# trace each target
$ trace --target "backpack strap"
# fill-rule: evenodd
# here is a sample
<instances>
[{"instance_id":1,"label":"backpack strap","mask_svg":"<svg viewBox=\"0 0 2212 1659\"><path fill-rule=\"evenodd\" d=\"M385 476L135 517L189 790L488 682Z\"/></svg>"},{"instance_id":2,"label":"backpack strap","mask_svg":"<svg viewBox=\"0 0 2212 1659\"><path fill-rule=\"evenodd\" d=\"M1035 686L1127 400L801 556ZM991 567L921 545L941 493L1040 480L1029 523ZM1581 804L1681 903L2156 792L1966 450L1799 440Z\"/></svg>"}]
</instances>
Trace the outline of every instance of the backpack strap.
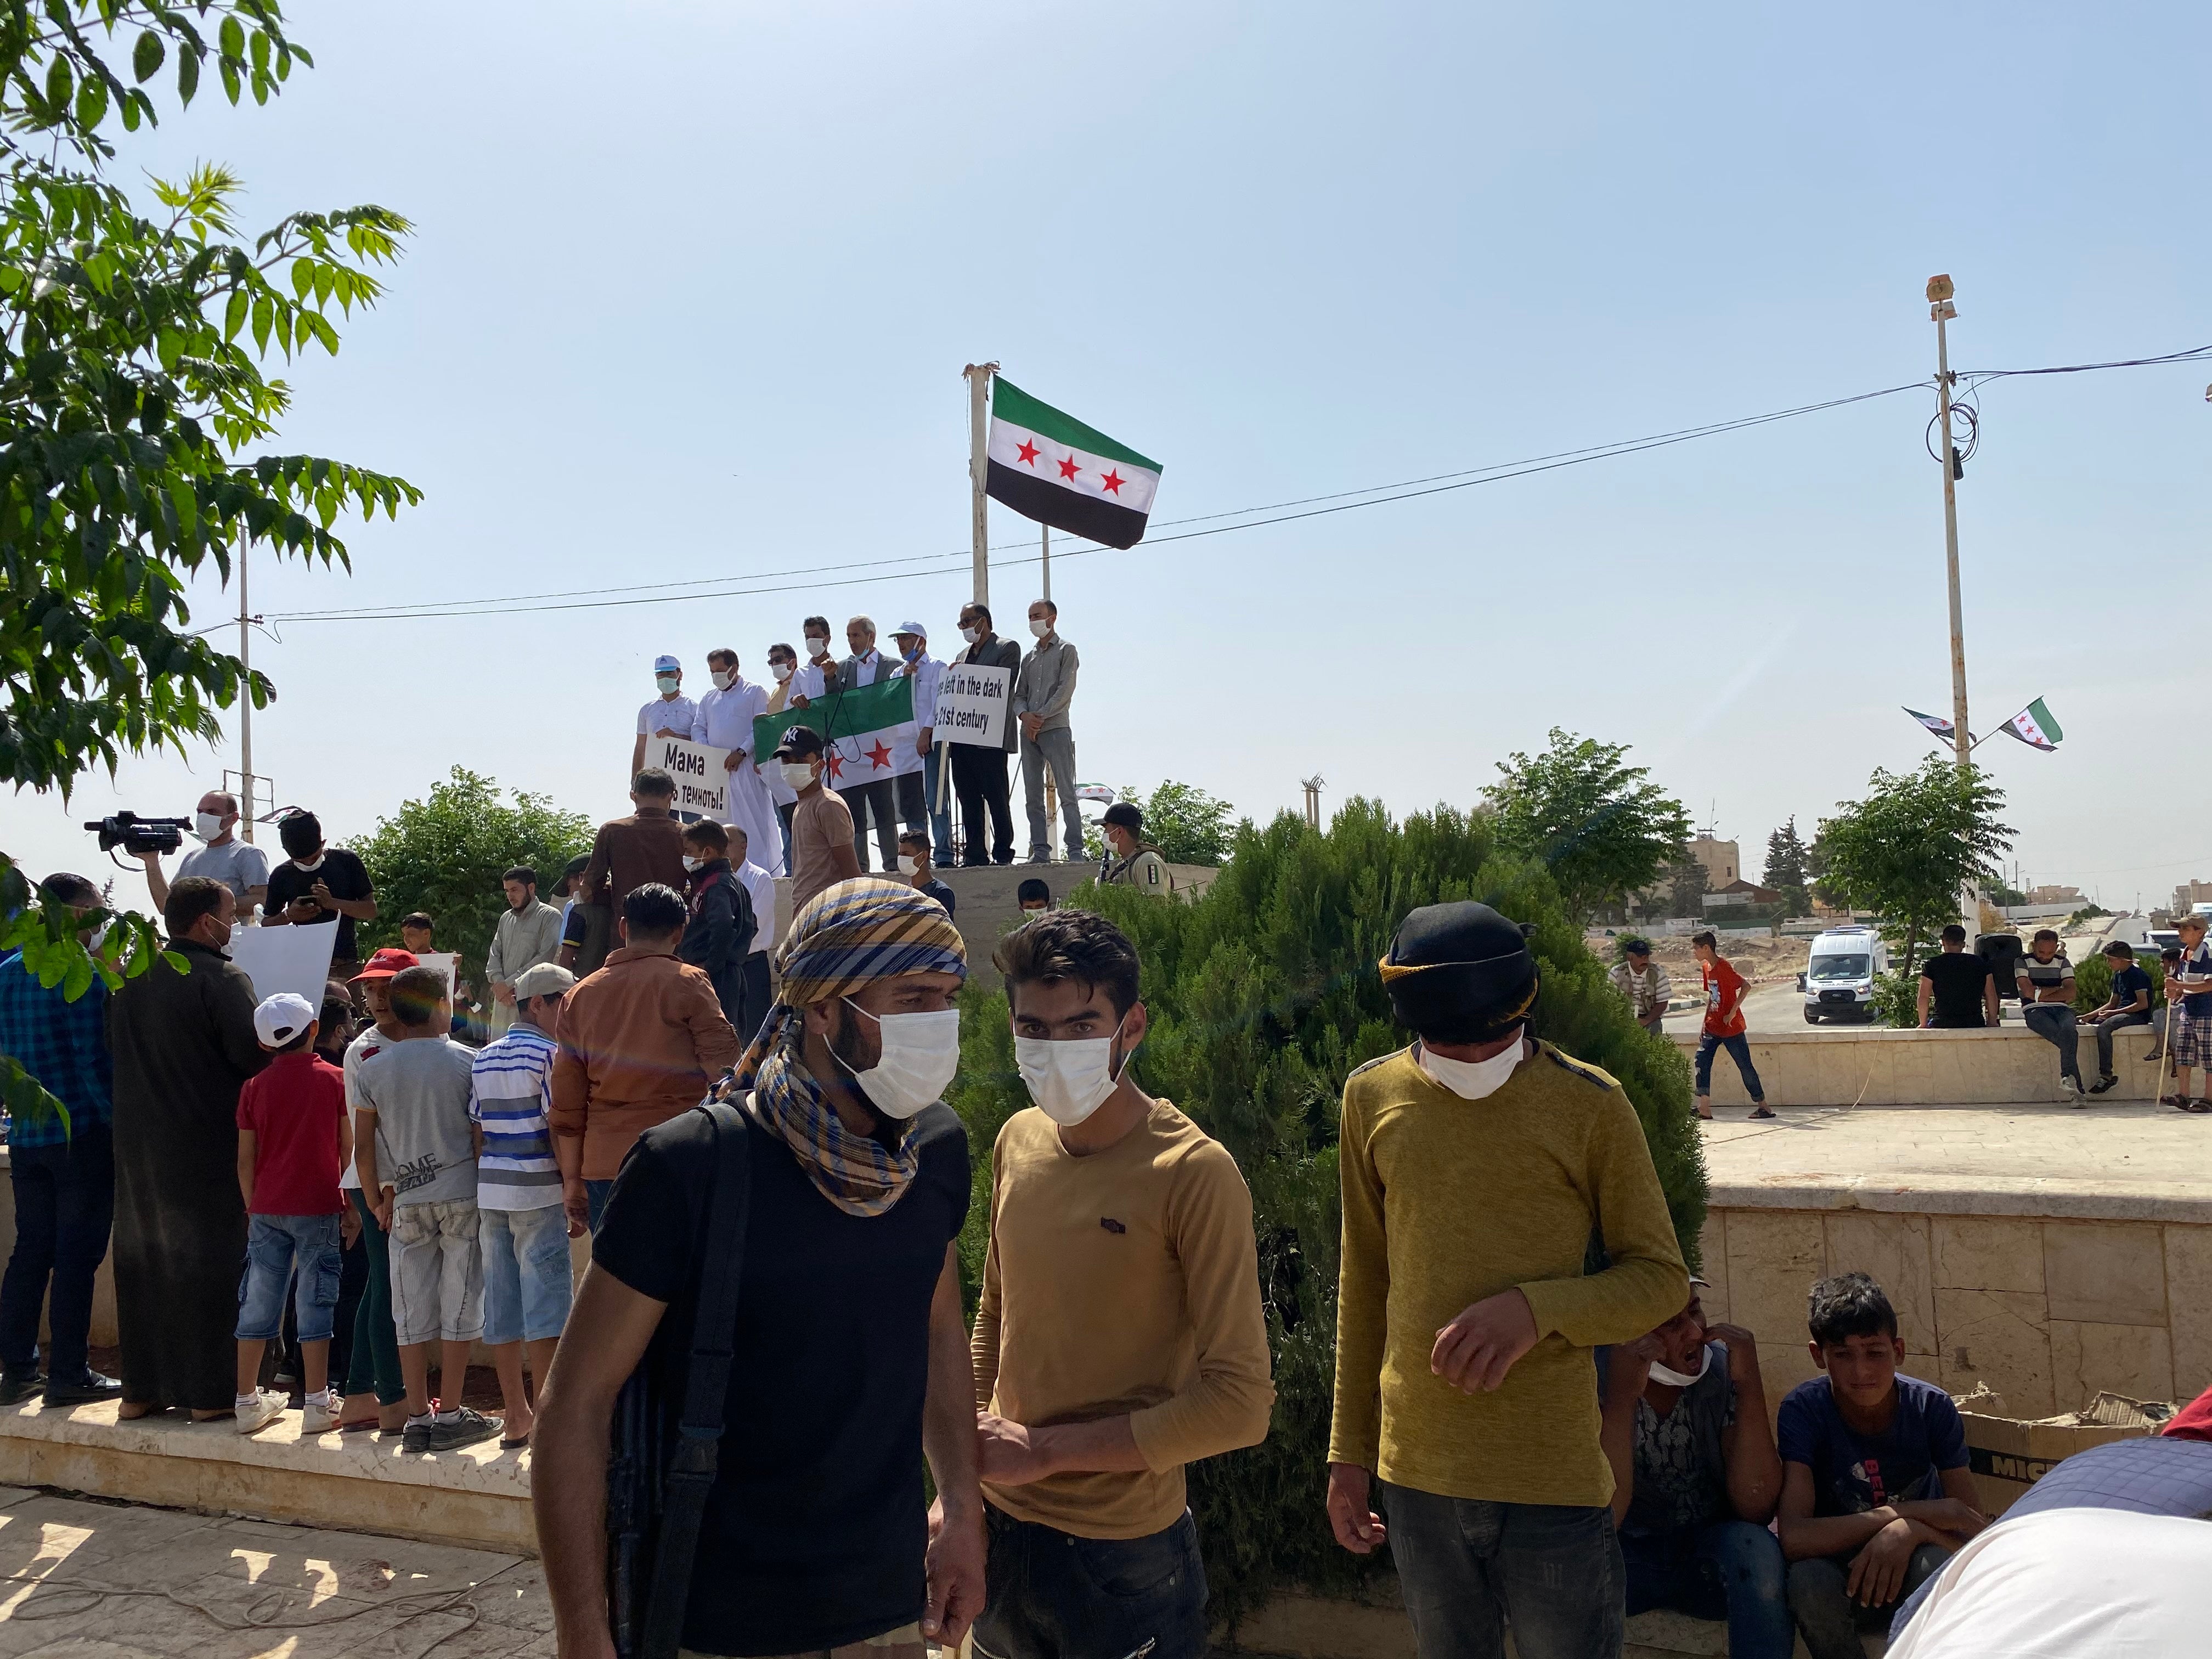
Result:
<instances>
[{"instance_id":1,"label":"backpack strap","mask_svg":"<svg viewBox=\"0 0 2212 1659\"><path fill-rule=\"evenodd\" d=\"M674 1659L679 1649L703 1510L717 1474L750 1201L749 1135L744 1115L730 1103L710 1100L694 1109L709 1115L718 1158L703 1230L698 1294L678 1431L664 1478L661 1520L640 1650L641 1659Z\"/></svg>"}]
</instances>

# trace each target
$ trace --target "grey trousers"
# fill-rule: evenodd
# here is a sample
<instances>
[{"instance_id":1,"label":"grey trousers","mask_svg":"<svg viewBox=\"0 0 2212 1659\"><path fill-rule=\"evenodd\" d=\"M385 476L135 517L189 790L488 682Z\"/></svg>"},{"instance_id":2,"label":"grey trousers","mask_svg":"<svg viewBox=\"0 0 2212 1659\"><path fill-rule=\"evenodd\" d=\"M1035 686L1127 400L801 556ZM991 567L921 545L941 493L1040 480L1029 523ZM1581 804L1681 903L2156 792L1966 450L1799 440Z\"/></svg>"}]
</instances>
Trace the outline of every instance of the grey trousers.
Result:
<instances>
[{"instance_id":1,"label":"grey trousers","mask_svg":"<svg viewBox=\"0 0 2212 1659\"><path fill-rule=\"evenodd\" d=\"M896 792L894 780L885 779L874 782L860 784L836 791L850 811L854 826L854 848L860 872L870 870L867 844L869 818L872 812L877 842L884 872L896 872L898 867L896 844Z\"/></svg>"},{"instance_id":2,"label":"grey trousers","mask_svg":"<svg viewBox=\"0 0 2212 1659\"><path fill-rule=\"evenodd\" d=\"M1080 861L1084 856L1083 825L1076 789L1074 748L1071 728L1045 729L1034 740L1025 734L1021 737L1021 754L1032 856L1050 854L1050 830L1044 804L1045 767L1050 765L1064 822L1066 855L1070 861Z\"/></svg>"}]
</instances>

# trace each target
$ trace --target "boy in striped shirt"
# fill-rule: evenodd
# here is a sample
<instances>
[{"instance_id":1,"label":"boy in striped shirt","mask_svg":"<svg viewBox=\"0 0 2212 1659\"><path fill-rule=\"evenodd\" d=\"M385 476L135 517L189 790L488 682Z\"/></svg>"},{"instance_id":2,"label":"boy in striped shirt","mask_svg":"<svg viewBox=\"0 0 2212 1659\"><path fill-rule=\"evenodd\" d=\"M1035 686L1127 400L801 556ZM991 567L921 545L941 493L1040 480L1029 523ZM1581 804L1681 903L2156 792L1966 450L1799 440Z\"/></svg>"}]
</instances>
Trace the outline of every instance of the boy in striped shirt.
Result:
<instances>
[{"instance_id":1,"label":"boy in striped shirt","mask_svg":"<svg viewBox=\"0 0 2212 1659\"><path fill-rule=\"evenodd\" d=\"M572 972L554 963L539 963L526 969L514 981L515 1022L504 1035L479 1051L472 1063L471 1108L477 1158L479 1240L483 1265L484 1340L493 1354L504 1404L503 1447L517 1448L528 1443L534 1413L524 1384L524 1360L541 1390L572 1304L568 1237L574 1230L567 1219L549 1121L551 1072L556 1048L553 1036L563 997L575 981Z\"/></svg>"}]
</instances>

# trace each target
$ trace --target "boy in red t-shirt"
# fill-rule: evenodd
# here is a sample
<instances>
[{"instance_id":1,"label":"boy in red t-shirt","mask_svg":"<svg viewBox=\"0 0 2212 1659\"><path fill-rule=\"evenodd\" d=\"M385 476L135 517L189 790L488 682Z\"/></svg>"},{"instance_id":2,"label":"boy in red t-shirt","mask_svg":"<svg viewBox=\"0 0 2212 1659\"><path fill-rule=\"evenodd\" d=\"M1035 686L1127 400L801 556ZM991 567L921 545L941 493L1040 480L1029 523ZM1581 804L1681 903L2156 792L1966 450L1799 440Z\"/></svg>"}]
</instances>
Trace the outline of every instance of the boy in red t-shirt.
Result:
<instances>
[{"instance_id":1,"label":"boy in red t-shirt","mask_svg":"<svg viewBox=\"0 0 2212 1659\"><path fill-rule=\"evenodd\" d=\"M1717 951L1717 934L1708 929L1692 935L1692 950L1700 967L1706 1008L1694 1066L1695 1108L1698 1117L1711 1121L1710 1088L1713 1054L1717 1048L1725 1048L1736 1062L1753 1104L1752 1118L1772 1118L1776 1115L1765 1103L1762 1085L1752 1060L1741 1006L1749 984Z\"/></svg>"},{"instance_id":2,"label":"boy in red t-shirt","mask_svg":"<svg viewBox=\"0 0 2212 1659\"><path fill-rule=\"evenodd\" d=\"M313 1050L319 1027L315 1007L300 995L284 992L261 1001L253 1016L258 1039L276 1058L241 1088L237 1109L238 1180L250 1217L246 1273L240 1285L235 1428L251 1435L283 1413L287 1396L258 1386L265 1344L280 1334L287 1286L298 1266L293 1297L305 1375L302 1435L319 1435L337 1427L338 1400L329 1388L328 1364L342 1268L340 1174L352 1155L343 1073Z\"/></svg>"}]
</instances>

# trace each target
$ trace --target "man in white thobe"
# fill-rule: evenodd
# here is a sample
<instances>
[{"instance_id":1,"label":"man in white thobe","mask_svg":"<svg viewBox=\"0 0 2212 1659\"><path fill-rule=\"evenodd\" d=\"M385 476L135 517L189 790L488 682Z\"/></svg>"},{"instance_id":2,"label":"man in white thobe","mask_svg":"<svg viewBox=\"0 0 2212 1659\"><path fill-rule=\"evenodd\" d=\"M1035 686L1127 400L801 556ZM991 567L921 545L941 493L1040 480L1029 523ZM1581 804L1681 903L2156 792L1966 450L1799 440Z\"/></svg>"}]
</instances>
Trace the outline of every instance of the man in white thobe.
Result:
<instances>
[{"instance_id":1,"label":"man in white thobe","mask_svg":"<svg viewBox=\"0 0 2212 1659\"><path fill-rule=\"evenodd\" d=\"M737 653L720 647L707 654L714 688L700 698L690 734L692 742L728 750L724 762L728 790L727 828L744 830L754 860L769 864L772 874L781 871L781 837L773 799L752 762L753 720L769 711L766 690L739 674Z\"/></svg>"}]
</instances>

